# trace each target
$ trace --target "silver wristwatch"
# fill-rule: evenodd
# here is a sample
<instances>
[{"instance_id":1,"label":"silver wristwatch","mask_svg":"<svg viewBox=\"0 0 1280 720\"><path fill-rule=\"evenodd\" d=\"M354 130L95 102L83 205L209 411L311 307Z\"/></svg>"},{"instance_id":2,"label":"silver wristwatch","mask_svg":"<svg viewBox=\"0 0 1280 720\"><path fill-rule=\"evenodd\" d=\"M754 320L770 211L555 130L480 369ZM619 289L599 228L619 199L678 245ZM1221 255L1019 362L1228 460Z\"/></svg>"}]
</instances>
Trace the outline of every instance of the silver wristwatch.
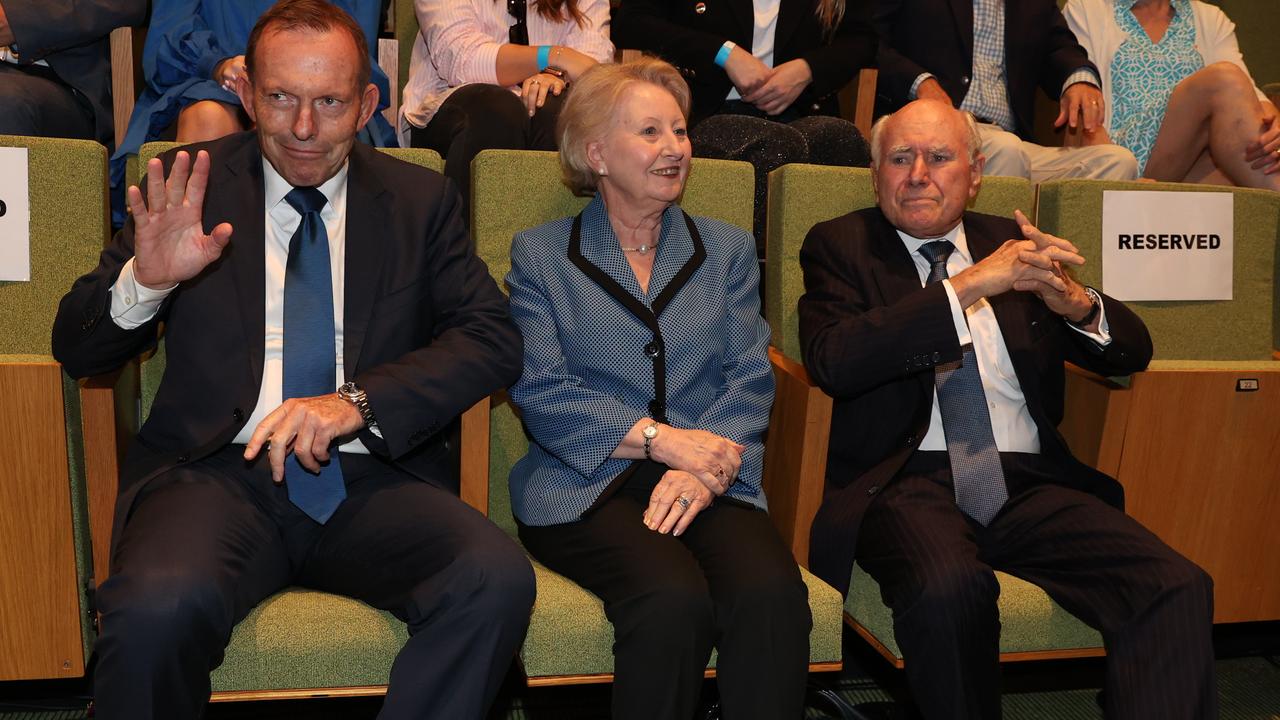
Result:
<instances>
[{"instance_id":1,"label":"silver wristwatch","mask_svg":"<svg viewBox=\"0 0 1280 720\"><path fill-rule=\"evenodd\" d=\"M644 440L644 451L646 459L651 459L651 443L659 435L659 427L657 422L651 422L641 429Z\"/></svg>"},{"instance_id":2,"label":"silver wristwatch","mask_svg":"<svg viewBox=\"0 0 1280 720\"><path fill-rule=\"evenodd\" d=\"M364 390L355 383L348 381L338 388L337 393L341 397L354 405L362 417L366 426L372 428L376 427L377 423Z\"/></svg>"}]
</instances>

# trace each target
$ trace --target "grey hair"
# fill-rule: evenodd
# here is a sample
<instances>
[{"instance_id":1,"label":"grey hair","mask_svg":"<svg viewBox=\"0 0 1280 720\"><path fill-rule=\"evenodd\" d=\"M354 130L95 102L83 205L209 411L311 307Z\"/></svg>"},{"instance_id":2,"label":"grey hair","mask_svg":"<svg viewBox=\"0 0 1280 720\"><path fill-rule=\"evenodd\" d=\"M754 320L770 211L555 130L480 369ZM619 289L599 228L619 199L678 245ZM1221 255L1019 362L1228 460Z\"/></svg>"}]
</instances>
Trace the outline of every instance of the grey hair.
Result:
<instances>
[{"instance_id":1,"label":"grey hair","mask_svg":"<svg viewBox=\"0 0 1280 720\"><path fill-rule=\"evenodd\" d=\"M970 164L975 163L981 148L981 140L977 125L977 121L972 113L965 111L958 111L961 115L966 128L966 141ZM881 142L883 131L887 121L894 117L903 110L880 117L873 125L869 138L871 157L871 163L873 167L878 167L882 151Z\"/></svg>"}]
</instances>

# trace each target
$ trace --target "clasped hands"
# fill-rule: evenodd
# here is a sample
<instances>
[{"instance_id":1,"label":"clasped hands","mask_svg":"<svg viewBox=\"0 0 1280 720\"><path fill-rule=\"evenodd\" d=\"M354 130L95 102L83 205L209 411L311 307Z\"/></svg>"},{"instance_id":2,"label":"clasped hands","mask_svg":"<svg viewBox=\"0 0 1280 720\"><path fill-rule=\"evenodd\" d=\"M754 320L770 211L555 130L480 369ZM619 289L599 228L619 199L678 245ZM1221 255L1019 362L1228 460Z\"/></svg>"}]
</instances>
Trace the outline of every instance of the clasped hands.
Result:
<instances>
[{"instance_id":1,"label":"clasped hands","mask_svg":"<svg viewBox=\"0 0 1280 720\"><path fill-rule=\"evenodd\" d=\"M697 429L679 429L663 425L651 448L650 458L669 467L652 492L642 520L648 528L663 534L681 535L700 511L711 505L715 497L724 493L736 479L745 447L711 432Z\"/></svg>"},{"instance_id":2,"label":"clasped hands","mask_svg":"<svg viewBox=\"0 0 1280 720\"><path fill-rule=\"evenodd\" d=\"M162 161L151 159L147 167L147 201L144 206L141 188L129 186L127 198L134 222L134 281L153 289L167 289L194 277L219 258L231 239L233 228L229 223L220 223L207 235L203 230L203 203L208 181L210 159L207 152L199 151L193 164L188 153L180 150L176 156L169 177L164 178ZM268 454L274 482L284 481L284 463L289 453L295 453L304 468L316 473L330 457L329 447L336 438L355 433L364 426L363 418L354 405L334 393L317 397L289 399L262 420L255 430L243 454L246 460L253 460L265 445L270 444Z\"/></svg>"},{"instance_id":3,"label":"clasped hands","mask_svg":"<svg viewBox=\"0 0 1280 720\"><path fill-rule=\"evenodd\" d=\"M767 66L748 52L735 46L725 64L724 69L744 102L750 103L769 115L777 115L789 108L799 95L813 80L811 69L805 60L797 59L786 62L773 68Z\"/></svg>"},{"instance_id":4,"label":"clasped hands","mask_svg":"<svg viewBox=\"0 0 1280 720\"><path fill-rule=\"evenodd\" d=\"M989 256L951 278L952 287L962 307L968 307L982 297L992 297L1011 290L1027 291L1035 294L1055 313L1071 321L1083 319L1091 310L1092 302L1084 288L1064 270L1063 265L1080 266L1086 262L1071 242L1039 230L1019 211L1015 211L1015 218L1024 236L1022 240L1010 239Z\"/></svg>"}]
</instances>

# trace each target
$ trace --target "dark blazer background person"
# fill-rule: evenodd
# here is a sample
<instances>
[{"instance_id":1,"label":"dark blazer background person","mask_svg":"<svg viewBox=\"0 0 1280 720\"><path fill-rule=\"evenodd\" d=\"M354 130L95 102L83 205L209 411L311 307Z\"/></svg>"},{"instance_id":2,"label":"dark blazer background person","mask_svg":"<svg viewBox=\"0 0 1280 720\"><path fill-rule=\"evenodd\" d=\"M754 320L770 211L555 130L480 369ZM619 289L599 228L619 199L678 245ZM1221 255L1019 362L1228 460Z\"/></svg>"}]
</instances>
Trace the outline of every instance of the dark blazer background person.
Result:
<instances>
[{"instance_id":1,"label":"dark blazer background person","mask_svg":"<svg viewBox=\"0 0 1280 720\"><path fill-rule=\"evenodd\" d=\"M148 9L145 0L3 0L0 4L0 46L17 46L18 64L0 62L0 134L33 135L95 139L112 148L114 135L109 48L109 33L116 27L141 25Z\"/></svg>"},{"instance_id":2,"label":"dark blazer background person","mask_svg":"<svg viewBox=\"0 0 1280 720\"><path fill-rule=\"evenodd\" d=\"M925 718L993 718L1000 714L998 585L993 570L1002 570L1040 586L1060 605L1102 633L1108 656L1103 704L1106 717L1133 719L1210 718L1216 715L1212 641L1212 580L1122 511L1120 485L1074 459L1056 428L1063 413L1064 360L1104 375L1126 375L1146 367L1152 346L1142 321L1121 303L1079 285L1057 268L1084 262L1069 242L1007 219L963 211L980 186L982 165L976 124L944 103L923 99L880 121L873 132L873 175L879 206L815 225L799 253L807 289L798 306L805 368L834 401L825 497L812 525L810 568L826 581L846 591L855 559L877 582L890 609L913 695Z\"/></svg>"},{"instance_id":3,"label":"dark blazer background person","mask_svg":"<svg viewBox=\"0 0 1280 720\"><path fill-rule=\"evenodd\" d=\"M502 295L469 245L453 186L436 173L387 157L353 140L373 112L378 92L361 66L363 34L348 14L321 0L284 0L261 17L248 45L249 77L238 90L258 129L166 156L168 182L157 159L148 166L147 206L137 188L130 189L131 216L92 272L78 280L61 304L53 332L54 355L77 377L112 370L155 345L163 322L168 363L152 409L122 467L109 578L97 592L104 625L96 646L95 701L101 718L194 718L200 714L232 627L260 600L290 584L354 596L405 620L412 635L393 666L381 718L483 718L526 627L534 588L531 569L515 542L456 497L441 430L469 405L516 378L520 341ZM336 468L346 494L326 516L304 511L297 494L321 483ZM300 298L295 283L320 277L293 267L310 248L341 260ZM319 363L319 386L312 397L290 392L301 363ZM297 334L329 310L316 344ZM323 198L319 213L295 209L297 195ZM355 383L345 398L334 391L343 380ZM157 300L159 304L135 317L133 310Z\"/></svg>"}]
</instances>

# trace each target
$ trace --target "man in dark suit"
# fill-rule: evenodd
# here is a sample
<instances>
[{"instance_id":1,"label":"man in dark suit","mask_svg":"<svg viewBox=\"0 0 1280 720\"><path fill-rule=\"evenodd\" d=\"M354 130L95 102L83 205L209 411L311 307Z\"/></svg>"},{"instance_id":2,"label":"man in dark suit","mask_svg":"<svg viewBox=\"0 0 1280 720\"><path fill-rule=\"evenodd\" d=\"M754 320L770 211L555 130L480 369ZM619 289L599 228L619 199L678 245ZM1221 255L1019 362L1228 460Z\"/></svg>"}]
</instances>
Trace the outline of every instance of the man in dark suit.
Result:
<instances>
[{"instance_id":1,"label":"man in dark suit","mask_svg":"<svg viewBox=\"0 0 1280 720\"><path fill-rule=\"evenodd\" d=\"M1110 143L1101 125L1105 109L1097 70L1068 27L1054 0L874 0L873 22L880 37L878 56L878 110L888 113L917 98L941 100L977 116L987 174L1026 177L1037 183L1067 176L1131 181L1139 174L1136 160L1129 150ZM1083 132L1085 147L1045 147L1032 142L1034 101L1037 86L1061 106L1054 127L1069 126L1072 132Z\"/></svg>"},{"instance_id":2,"label":"man in dark suit","mask_svg":"<svg viewBox=\"0 0 1280 720\"><path fill-rule=\"evenodd\" d=\"M1216 715L1211 643L1212 583L1206 574L1123 513L1119 483L1075 459L1056 428L1063 414L1064 360L1109 377L1142 370L1152 355L1151 341L1140 319L1119 302L1078 284L1061 267L1084 262L1070 242L1040 232L1027 222L965 212L965 204L979 191L983 160L973 119L942 102L921 100L878 122L872 134L873 178L879 206L814 226L799 254L807 289L798 307L806 370L835 400L825 498L813 524L810 562L815 574L846 590L855 559L876 580L889 607L914 696L928 718L997 718L1000 714L997 568L1039 585L1062 606L1102 632L1109 653L1104 709L1113 718L1210 718Z\"/></svg>"},{"instance_id":3,"label":"man in dark suit","mask_svg":"<svg viewBox=\"0 0 1280 720\"><path fill-rule=\"evenodd\" d=\"M113 532L111 575L97 594L104 629L98 641L95 698L101 718L196 718L233 627L258 601L291 584L357 597L404 619L412 634L393 666L381 718L482 718L522 638L533 597L533 572L518 545L455 495L444 428L465 408L518 376L522 346L501 293L468 244L455 191L440 175L394 160L353 141L375 110L377 97L361 30L347 14L322 0L283 0L259 19L247 46L248 76L238 89L257 131L197 146L170 157L167 182L159 159L149 163L145 206L140 188L129 188L131 218L93 271L79 280L61 303L54 329L54 354L74 377L109 371L155 345L163 322L168 363L150 414L124 464Z\"/></svg>"},{"instance_id":4,"label":"man in dark suit","mask_svg":"<svg viewBox=\"0 0 1280 720\"><path fill-rule=\"evenodd\" d=\"M141 25L146 15L146 0L0 0L0 134L96 139L111 148L114 138L109 47L109 34L115 27Z\"/></svg>"}]
</instances>

